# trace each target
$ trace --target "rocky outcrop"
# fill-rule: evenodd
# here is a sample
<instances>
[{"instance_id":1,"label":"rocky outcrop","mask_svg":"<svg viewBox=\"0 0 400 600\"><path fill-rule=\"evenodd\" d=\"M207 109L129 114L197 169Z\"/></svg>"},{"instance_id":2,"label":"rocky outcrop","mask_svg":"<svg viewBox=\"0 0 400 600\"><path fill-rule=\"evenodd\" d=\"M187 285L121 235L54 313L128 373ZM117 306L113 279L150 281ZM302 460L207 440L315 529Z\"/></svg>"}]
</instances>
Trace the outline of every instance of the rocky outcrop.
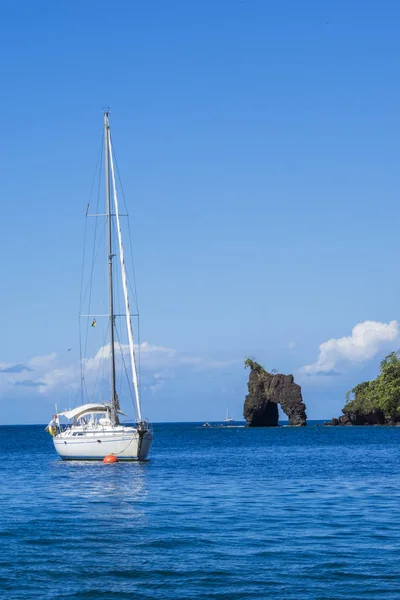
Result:
<instances>
[{"instance_id":1,"label":"rocky outcrop","mask_svg":"<svg viewBox=\"0 0 400 600\"><path fill-rule=\"evenodd\" d=\"M278 426L279 415L278 406L279 404L283 411L288 417L290 426L306 426L306 407L302 400L301 387L294 382L293 375L275 374L268 373L263 367L254 361L246 359L245 366L250 368L250 372L248 384L248 394L246 397L244 405L244 417L250 427L265 427Z\"/></svg>"},{"instance_id":2,"label":"rocky outcrop","mask_svg":"<svg viewBox=\"0 0 400 600\"><path fill-rule=\"evenodd\" d=\"M329 421L325 422L324 425L335 426L339 426L339 425L343 426L348 425L352 425L352 424L349 419L346 415L342 415L341 417L337 418L333 418Z\"/></svg>"},{"instance_id":3,"label":"rocky outcrop","mask_svg":"<svg viewBox=\"0 0 400 600\"><path fill-rule=\"evenodd\" d=\"M397 423L395 420L387 419L382 411L377 409L367 411L358 410L358 411L347 412L338 418L334 418L330 421L325 423L325 425L336 426L344 426L382 425L396 425Z\"/></svg>"}]
</instances>

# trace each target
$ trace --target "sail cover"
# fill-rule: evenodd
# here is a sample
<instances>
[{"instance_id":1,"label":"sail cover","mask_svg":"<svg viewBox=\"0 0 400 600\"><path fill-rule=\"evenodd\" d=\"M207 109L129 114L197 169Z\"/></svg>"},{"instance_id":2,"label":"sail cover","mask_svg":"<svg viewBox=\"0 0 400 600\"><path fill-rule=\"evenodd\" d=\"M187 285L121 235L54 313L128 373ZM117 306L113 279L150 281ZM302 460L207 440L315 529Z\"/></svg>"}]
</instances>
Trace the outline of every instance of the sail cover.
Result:
<instances>
[{"instance_id":1,"label":"sail cover","mask_svg":"<svg viewBox=\"0 0 400 600\"><path fill-rule=\"evenodd\" d=\"M69 420L78 417L83 414L87 412L102 411L111 410L110 404L87 403L87 404L82 405L75 408L58 413L58 416L64 416ZM124 415L123 411L118 411L118 413Z\"/></svg>"}]
</instances>

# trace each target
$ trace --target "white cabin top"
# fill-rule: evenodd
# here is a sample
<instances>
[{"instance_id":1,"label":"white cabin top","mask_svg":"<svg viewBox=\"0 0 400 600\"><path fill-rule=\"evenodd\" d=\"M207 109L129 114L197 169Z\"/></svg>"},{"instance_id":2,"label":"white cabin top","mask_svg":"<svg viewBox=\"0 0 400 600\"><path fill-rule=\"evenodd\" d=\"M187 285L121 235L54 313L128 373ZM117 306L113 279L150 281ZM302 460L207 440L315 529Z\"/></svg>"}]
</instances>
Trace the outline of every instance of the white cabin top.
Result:
<instances>
[{"instance_id":1,"label":"white cabin top","mask_svg":"<svg viewBox=\"0 0 400 600\"><path fill-rule=\"evenodd\" d=\"M74 418L77 419L81 416L86 413L111 411L111 404L102 404L88 403L83 405L82 405L75 408L58 413L58 416L64 416L69 420ZM123 411L116 411L120 414L124 415Z\"/></svg>"}]
</instances>

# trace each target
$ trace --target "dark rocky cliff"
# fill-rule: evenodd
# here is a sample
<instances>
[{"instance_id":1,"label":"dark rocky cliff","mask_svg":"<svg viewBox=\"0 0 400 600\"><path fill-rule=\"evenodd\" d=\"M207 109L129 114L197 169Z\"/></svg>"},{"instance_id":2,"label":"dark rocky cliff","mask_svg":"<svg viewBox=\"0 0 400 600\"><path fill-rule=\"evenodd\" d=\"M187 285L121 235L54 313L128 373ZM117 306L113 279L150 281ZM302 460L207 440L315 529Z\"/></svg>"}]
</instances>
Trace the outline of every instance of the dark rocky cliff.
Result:
<instances>
[{"instance_id":1,"label":"dark rocky cliff","mask_svg":"<svg viewBox=\"0 0 400 600\"><path fill-rule=\"evenodd\" d=\"M283 411L288 417L290 426L306 426L306 407L302 400L301 387L295 383L292 375L276 374L269 373L260 365L254 361L247 359L245 365L250 368L250 372L248 384L248 389L249 393L246 397L244 405L244 417L248 425L255 427L278 426L279 413L278 412L278 405L280 404Z\"/></svg>"},{"instance_id":2,"label":"dark rocky cliff","mask_svg":"<svg viewBox=\"0 0 400 600\"><path fill-rule=\"evenodd\" d=\"M386 416L383 410L375 409L373 410L363 410L347 411L343 410L344 414L338 418L333 418L331 421L325 422L325 425L341 426L349 426L353 425L357 426L364 425L379 425L400 426L400 417L398 416L390 417L392 416Z\"/></svg>"},{"instance_id":3,"label":"dark rocky cliff","mask_svg":"<svg viewBox=\"0 0 400 600\"><path fill-rule=\"evenodd\" d=\"M344 414L338 418L334 418L330 421L325 423L325 425L331 425L335 426L340 425L381 425L386 424L385 417L381 411L377 410L377 411L364 412L360 411L351 412L348 414ZM387 424L395 424L390 422Z\"/></svg>"}]
</instances>

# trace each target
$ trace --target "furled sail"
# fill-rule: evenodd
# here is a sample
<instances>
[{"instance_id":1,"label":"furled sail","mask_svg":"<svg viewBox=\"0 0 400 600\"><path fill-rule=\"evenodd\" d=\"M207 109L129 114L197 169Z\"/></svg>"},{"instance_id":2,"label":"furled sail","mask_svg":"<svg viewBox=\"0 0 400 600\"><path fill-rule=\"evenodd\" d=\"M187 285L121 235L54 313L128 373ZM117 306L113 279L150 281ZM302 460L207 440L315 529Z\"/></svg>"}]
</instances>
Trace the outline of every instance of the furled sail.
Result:
<instances>
[{"instance_id":1,"label":"furled sail","mask_svg":"<svg viewBox=\"0 0 400 600\"><path fill-rule=\"evenodd\" d=\"M132 375L132 380L134 389L137 414L138 421L141 423L142 419L138 383L136 364L135 358L133 334L129 301L125 263L119 212L118 199L116 186L114 166L111 139L109 139L109 148L111 175L114 202L118 236L119 252L121 268L122 284L125 304L126 322L128 335L129 347Z\"/></svg>"}]
</instances>

